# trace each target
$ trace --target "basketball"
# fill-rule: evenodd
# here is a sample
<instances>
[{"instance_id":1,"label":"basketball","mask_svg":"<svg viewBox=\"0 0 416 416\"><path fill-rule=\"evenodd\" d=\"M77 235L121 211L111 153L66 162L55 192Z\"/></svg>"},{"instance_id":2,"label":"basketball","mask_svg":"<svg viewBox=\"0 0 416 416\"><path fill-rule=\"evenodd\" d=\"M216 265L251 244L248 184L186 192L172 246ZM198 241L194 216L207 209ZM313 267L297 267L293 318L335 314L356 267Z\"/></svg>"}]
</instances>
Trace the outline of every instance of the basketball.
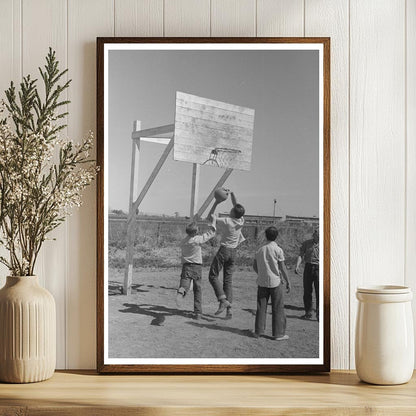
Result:
<instances>
[{"instance_id":1,"label":"basketball","mask_svg":"<svg viewBox=\"0 0 416 416\"><path fill-rule=\"evenodd\" d=\"M224 201L228 198L228 193L226 189L222 188L217 188L214 193L215 201L216 199L217 203L220 203Z\"/></svg>"}]
</instances>

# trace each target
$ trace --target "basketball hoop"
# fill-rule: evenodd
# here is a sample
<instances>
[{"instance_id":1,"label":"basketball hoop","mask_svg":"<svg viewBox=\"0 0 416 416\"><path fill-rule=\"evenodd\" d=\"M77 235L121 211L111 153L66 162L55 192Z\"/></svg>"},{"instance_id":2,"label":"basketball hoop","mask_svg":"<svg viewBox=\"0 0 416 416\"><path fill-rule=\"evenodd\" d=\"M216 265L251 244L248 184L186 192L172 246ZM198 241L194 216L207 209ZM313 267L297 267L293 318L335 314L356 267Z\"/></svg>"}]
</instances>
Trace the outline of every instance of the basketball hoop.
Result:
<instances>
[{"instance_id":1,"label":"basketball hoop","mask_svg":"<svg viewBox=\"0 0 416 416\"><path fill-rule=\"evenodd\" d=\"M225 148L214 148L211 152L208 159L202 164L204 165L220 167L229 167L231 163L237 156L241 151L237 149Z\"/></svg>"}]
</instances>

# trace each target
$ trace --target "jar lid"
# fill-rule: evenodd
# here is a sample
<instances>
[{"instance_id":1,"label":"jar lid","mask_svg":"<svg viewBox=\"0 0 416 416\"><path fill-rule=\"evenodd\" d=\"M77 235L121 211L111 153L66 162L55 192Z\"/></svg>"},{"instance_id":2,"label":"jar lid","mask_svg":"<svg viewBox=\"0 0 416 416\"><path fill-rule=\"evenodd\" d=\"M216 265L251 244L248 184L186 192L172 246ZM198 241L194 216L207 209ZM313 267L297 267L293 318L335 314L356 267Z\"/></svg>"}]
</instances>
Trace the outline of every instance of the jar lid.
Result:
<instances>
[{"instance_id":1,"label":"jar lid","mask_svg":"<svg viewBox=\"0 0 416 416\"><path fill-rule=\"evenodd\" d=\"M358 287L357 290L358 293L383 294L403 294L410 293L411 289L410 288L406 286L392 285L373 285L375 286L362 287Z\"/></svg>"}]
</instances>

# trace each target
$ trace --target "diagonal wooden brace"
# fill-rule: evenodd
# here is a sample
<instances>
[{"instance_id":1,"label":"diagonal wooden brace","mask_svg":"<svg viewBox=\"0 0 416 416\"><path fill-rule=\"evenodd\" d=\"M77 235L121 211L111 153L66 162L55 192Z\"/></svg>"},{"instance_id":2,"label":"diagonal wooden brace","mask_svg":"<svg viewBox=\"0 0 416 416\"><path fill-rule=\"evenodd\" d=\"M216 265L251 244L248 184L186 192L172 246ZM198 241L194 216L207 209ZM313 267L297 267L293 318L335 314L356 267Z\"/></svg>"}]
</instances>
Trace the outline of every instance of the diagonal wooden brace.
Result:
<instances>
[{"instance_id":1,"label":"diagonal wooden brace","mask_svg":"<svg viewBox=\"0 0 416 416\"><path fill-rule=\"evenodd\" d=\"M129 213L129 216L127 222L129 223L135 218L137 208L139 207L150 187L154 181L160 170L170 153L173 148L174 142L174 138L172 137L169 142L160 158L155 167L144 186L137 199L133 203L132 207Z\"/></svg>"},{"instance_id":2,"label":"diagonal wooden brace","mask_svg":"<svg viewBox=\"0 0 416 416\"><path fill-rule=\"evenodd\" d=\"M214 187L211 192L208 196L195 216L195 220L201 218L201 217L208 207L214 198L214 194L216 189L222 186L231 174L233 170L233 169L228 168L221 177Z\"/></svg>"}]
</instances>

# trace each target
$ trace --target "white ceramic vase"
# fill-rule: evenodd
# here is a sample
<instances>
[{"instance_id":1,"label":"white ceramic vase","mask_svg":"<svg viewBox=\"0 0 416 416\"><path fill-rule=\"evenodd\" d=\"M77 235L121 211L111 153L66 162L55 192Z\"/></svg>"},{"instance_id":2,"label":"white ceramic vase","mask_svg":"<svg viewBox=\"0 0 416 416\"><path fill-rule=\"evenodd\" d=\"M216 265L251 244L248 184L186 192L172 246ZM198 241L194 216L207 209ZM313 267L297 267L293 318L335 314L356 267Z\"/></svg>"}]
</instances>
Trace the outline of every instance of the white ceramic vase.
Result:
<instances>
[{"instance_id":1,"label":"white ceramic vase","mask_svg":"<svg viewBox=\"0 0 416 416\"><path fill-rule=\"evenodd\" d=\"M0 291L0 381L12 383L25 383L36 382L48 379L53 375L56 363L56 314L54 297L45 289L40 287L36 276L24 276L20 277L8 276L4 287Z\"/></svg>"},{"instance_id":2,"label":"white ceramic vase","mask_svg":"<svg viewBox=\"0 0 416 416\"><path fill-rule=\"evenodd\" d=\"M356 328L355 351L355 361L357 374L361 380L368 383L384 385L402 384L408 382L412 376L414 365L414 336L411 303L413 295L410 288L402 286L376 286L367 288L358 288L356 295L359 302Z\"/></svg>"}]
</instances>

